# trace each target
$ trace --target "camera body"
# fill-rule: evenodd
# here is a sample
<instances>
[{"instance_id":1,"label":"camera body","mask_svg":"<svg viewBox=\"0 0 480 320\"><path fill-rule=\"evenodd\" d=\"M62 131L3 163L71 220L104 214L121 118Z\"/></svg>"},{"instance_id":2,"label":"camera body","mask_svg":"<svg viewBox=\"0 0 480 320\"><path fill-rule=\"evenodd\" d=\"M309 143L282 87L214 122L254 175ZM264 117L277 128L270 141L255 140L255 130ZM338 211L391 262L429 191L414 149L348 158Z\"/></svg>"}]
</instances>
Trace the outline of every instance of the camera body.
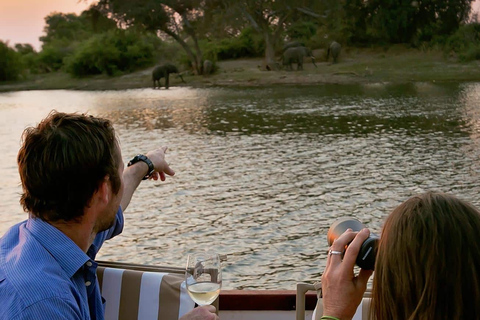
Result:
<instances>
[{"instance_id":1,"label":"camera body","mask_svg":"<svg viewBox=\"0 0 480 320\"><path fill-rule=\"evenodd\" d=\"M369 237L363 242L356 260L356 263L360 268L370 270L374 270L376 256L379 238L376 234L371 233ZM355 231L359 231L366 227L358 220L354 218L344 218L336 221L332 224L327 234L327 240L330 247L334 240L338 238L342 234L349 228Z\"/></svg>"}]
</instances>

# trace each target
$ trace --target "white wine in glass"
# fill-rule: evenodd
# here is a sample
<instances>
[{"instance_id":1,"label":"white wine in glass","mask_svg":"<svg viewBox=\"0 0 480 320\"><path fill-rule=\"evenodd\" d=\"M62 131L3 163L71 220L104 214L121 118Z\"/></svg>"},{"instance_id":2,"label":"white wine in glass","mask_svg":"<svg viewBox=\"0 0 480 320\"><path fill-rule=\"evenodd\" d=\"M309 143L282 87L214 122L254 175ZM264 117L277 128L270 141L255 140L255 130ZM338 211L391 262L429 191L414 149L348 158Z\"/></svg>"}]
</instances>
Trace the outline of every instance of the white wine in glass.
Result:
<instances>
[{"instance_id":1,"label":"white wine in glass","mask_svg":"<svg viewBox=\"0 0 480 320\"><path fill-rule=\"evenodd\" d=\"M198 253L189 255L187 260L186 273L186 287L189 294L193 301L194 301L201 306L211 304L218 296L220 292L222 281L221 264L219 255L217 254L205 252L206 253Z\"/></svg>"}]
</instances>

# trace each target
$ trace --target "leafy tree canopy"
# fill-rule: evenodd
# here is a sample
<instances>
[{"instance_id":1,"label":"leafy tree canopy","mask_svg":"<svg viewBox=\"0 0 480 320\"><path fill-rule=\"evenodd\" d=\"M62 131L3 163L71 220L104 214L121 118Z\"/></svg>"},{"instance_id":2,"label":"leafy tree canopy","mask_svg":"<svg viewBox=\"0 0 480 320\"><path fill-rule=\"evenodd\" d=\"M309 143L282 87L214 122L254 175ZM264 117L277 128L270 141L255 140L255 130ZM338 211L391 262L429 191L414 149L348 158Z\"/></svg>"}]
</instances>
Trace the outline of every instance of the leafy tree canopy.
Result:
<instances>
[{"instance_id":1,"label":"leafy tree canopy","mask_svg":"<svg viewBox=\"0 0 480 320\"><path fill-rule=\"evenodd\" d=\"M366 41L378 41L388 43L410 43L418 41L430 41L434 35L448 35L454 33L468 18L471 11L471 5L474 0L446 0L442 1L432 0L345 0L344 10L345 24L349 30L351 42Z\"/></svg>"},{"instance_id":2,"label":"leafy tree canopy","mask_svg":"<svg viewBox=\"0 0 480 320\"><path fill-rule=\"evenodd\" d=\"M45 25L44 30L45 36L40 37L40 41L45 45L51 44L56 41L63 41L67 40L69 42L79 41L87 39L94 34L114 29L116 29L116 24L114 20L109 19L103 15L94 8L84 11L79 16L73 13L53 13L45 17Z\"/></svg>"},{"instance_id":3,"label":"leafy tree canopy","mask_svg":"<svg viewBox=\"0 0 480 320\"><path fill-rule=\"evenodd\" d=\"M199 45L197 31L195 26L199 20L203 18L204 8L206 1L200 0L141 0L136 1L124 0L100 0L97 5L98 10L111 15L120 24L124 26L136 26L155 33L163 33L171 37L183 47L197 72L202 75L203 55Z\"/></svg>"}]
</instances>

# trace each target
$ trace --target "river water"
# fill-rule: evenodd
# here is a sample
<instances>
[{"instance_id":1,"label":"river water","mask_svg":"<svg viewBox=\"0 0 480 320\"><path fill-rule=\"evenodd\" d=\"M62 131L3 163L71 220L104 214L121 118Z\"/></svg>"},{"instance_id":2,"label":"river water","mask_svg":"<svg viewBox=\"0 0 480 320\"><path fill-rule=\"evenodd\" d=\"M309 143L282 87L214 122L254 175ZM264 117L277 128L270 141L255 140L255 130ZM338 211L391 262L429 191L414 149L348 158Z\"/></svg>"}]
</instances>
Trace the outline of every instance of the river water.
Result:
<instances>
[{"instance_id":1,"label":"river water","mask_svg":"<svg viewBox=\"0 0 480 320\"><path fill-rule=\"evenodd\" d=\"M318 280L326 262L326 235L329 225L338 217L355 216L376 232L380 232L383 219L399 203L414 194L430 190L449 192L480 206L479 162L480 126L480 83L442 84L419 83L404 85L328 85L303 87L221 88L198 89L173 87L169 90L85 91L27 91L0 94L0 236L9 226L26 218L18 202L21 190L15 161L24 127L36 124L53 109L68 112L84 112L110 118L114 123L121 143L125 164L135 154L168 144L167 159L177 174L163 183L146 181L141 184L125 214L126 222L123 234L108 242L101 251L97 259L183 267L188 253L197 249L210 248L229 256L224 266L224 289L295 289L295 282Z\"/></svg>"}]
</instances>

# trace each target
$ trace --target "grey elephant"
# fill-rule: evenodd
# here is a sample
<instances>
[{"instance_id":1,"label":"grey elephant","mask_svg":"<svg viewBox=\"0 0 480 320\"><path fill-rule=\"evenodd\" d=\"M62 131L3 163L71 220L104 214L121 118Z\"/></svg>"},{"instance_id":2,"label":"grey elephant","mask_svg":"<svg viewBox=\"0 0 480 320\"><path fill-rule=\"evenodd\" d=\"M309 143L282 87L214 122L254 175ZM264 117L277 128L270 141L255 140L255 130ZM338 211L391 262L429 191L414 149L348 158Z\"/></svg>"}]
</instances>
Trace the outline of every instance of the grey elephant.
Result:
<instances>
[{"instance_id":1,"label":"grey elephant","mask_svg":"<svg viewBox=\"0 0 480 320\"><path fill-rule=\"evenodd\" d=\"M341 47L341 46L338 42L334 41L333 41L328 48L327 53L327 62L331 53L333 59L333 63L337 63L339 55L340 55Z\"/></svg>"},{"instance_id":2,"label":"grey elephant","mask_svg":"<svg viewBox=\"0 0 480 320\"><path fill-rule=\"evenodd\" d=\"M297 47L291 47L286 49L283 53L282 57L283 65L286 70L292 70L292 63L297 63L297 70L303 70L303 59L306 57L310 57L314 66L317 67L315 63L315 59L312 54L312 52L309 48L302 46Z\"/></svg>"},{"instance_id":3,"label":"grey elephant","mask_svg":"<svg viewBox=\"0 0 480 320\"><path fill-rule=\"evenodd\" d=\"M177 67L174 65L170 63L166 63L166 64L159 66L155 67L152 72L153 87L155 90L157 82L158 84L158 88L161 88L160 78L165 78L165 88L168 89L169 87L169 75L172 73L177 73L181 80L185 83L182 76L179 72Z\"/></svg>"},{"instance_id":4,"label":"grey elephant","mask_svg":"<svg viewBox=\"0 0 480 320\"><path fill-rule=\"evenodd\" d=\"M294 47L299 47L303 46L304 48L305 44L299 41L291 41L285 44L284 45L282 51L283 52L289 48Z\"/></svg>"},{"instance_id":5,"label":"grey elephant","mask_svg":"<svg viewBox=\"0 0 480 320\"><path fill-rule=\"evenodd\" d=\"M205 75L209 75L213 73L213 62L209 60L204 60L203 67L203 74Z\"/></svg>"}]
</instances>

